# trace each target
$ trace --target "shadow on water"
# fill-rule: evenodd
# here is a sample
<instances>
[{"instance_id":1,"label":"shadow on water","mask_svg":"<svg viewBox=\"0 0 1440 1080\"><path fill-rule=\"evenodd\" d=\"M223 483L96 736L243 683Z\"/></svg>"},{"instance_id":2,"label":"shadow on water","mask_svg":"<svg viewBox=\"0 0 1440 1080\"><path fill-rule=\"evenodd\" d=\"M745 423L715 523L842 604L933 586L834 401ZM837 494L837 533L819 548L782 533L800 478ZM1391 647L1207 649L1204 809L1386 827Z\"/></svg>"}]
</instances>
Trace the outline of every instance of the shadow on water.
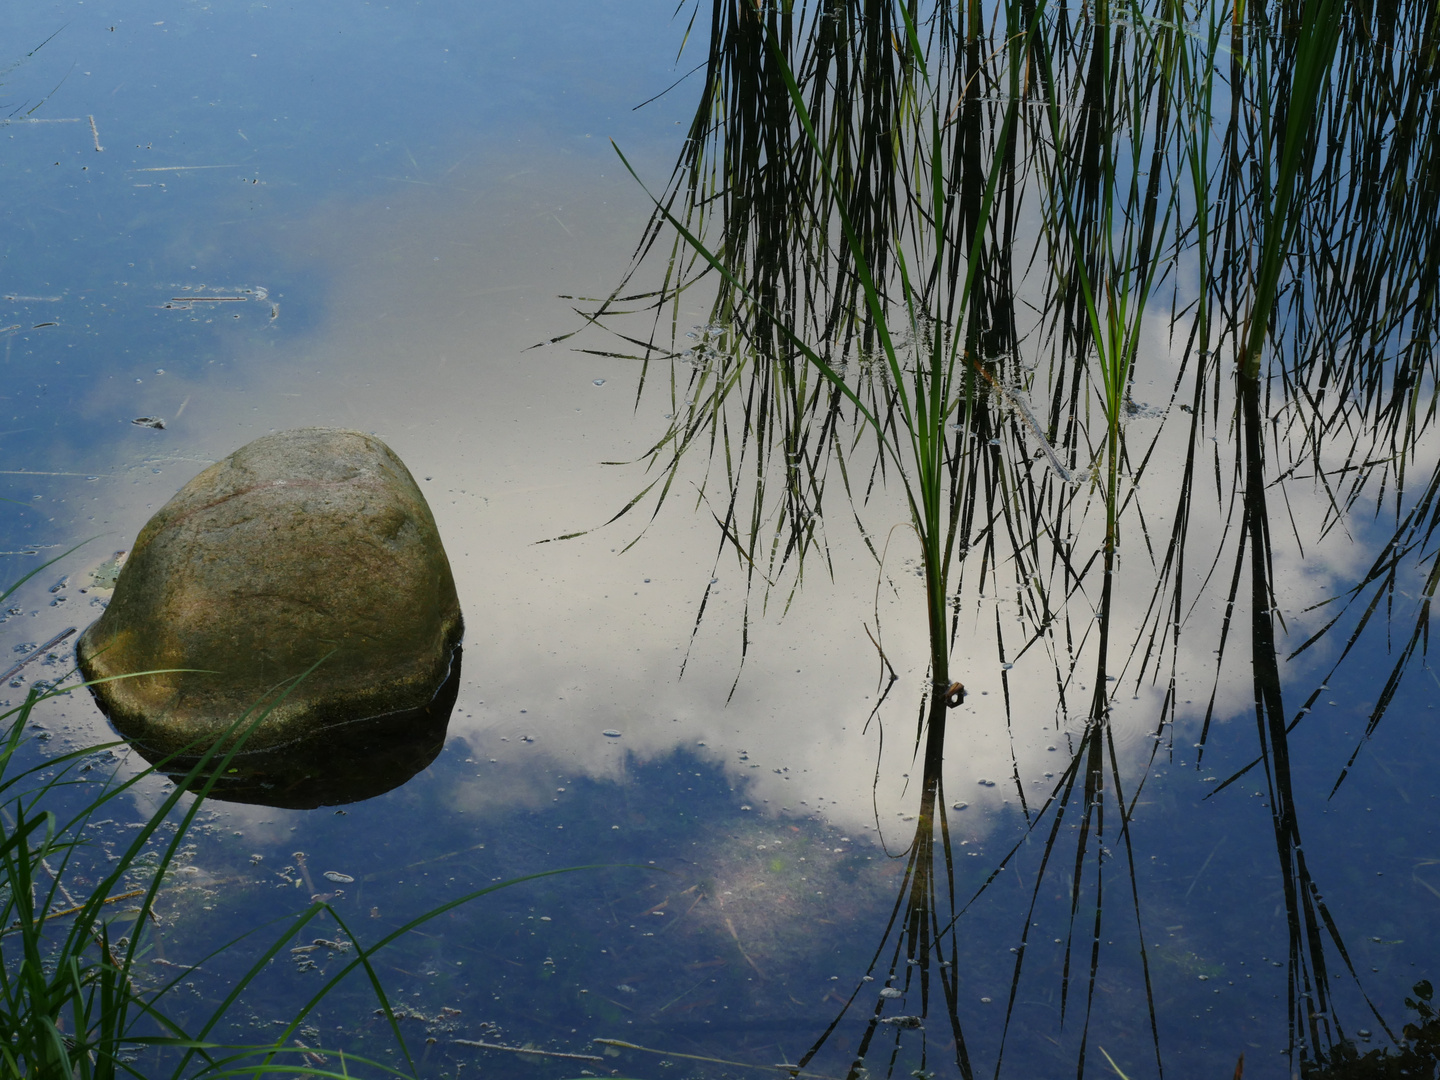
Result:
<instances>
[{"instance_id":1,"label":"shadow on water","mask_svg":"<svg viewBox=\"0 0 1440 1080\"><path fill-rule=\"evenodd\" d=\"M733 556L760 602L791 603L808 556L834 572L822 508L832 483L883 573L884 552L867 523L888 483L904 487L925 576L931 647L914 748L923 780L900 888L865 977L796 1069L807 1066L857 1012L867 1017L848 1076L891 1074L905 1032L923 1028L925 1074L941 1045L961 1077L983 1074L963 994L965 915L1008 869L1031 880L993 1070L1001 1073L1026 987L1058 981L1058 1037L1072 1068L1107 1068L1091 1035L1111 941L1125 927L1156 1075L1179 1031L1152 979L1151 917L1134 835L1142 792L1161 766L1185 765L1176 730L1197 726L1194 767L1235 747L1216 743L1220 722L1253 707L1256 741L1206 798L1235 797L1239 781L1263 777L1287 938L1287 1060L1299 1076L1374 1076L1435 1058L1429 983L1412 989L1420 1026L1382 1017L1305 852L1300 821L1317 796L1333 801L1424 651L1439 578L1440 458L1435 452L1435 331L1440 273L1440 22L1432 5L1094 3L761 5L713 0L703 84L688 138L622 285L588 317L614 330L641 368L637 394L668 394L673 420L643 459L655 477L620 514L659 507L692 478L720 530L719 559ZM947 731L948 711L965 693L948 675L962 620L991 623L1002 671L1030 653L1049 667L1052 696L1004 682L1007 732L1049 727L1067 739L1071 758L1044 799L1027 798L1023 766L1012 756L1022 835L971 896L959 891L943 781L946 753L964 753L964 731ZM1331 759L1305 720L1338 677L1371 691L1364 734L1322 785L1299 775L1297 757ZM1026 966L1042 912L1066 924L1059 960ZM1373 1020L1393 1045L1361 1055L1353 1040ZM679 339L695 295L711 298L705 323ZM1306 567L1333 574L1330 596L1307 585ZM891 1003L919 991L915 1015L892 1014Z\"/></svg>"},{"instance_id":2,"label":"shadow on water","mask_svg":"<svg viewBox=\"0 0 1440 1080\"><path fill-rule=\"evenodd\" d=\"M273 749L237 754L228 764L225 773L216 777L210 799L290 809L310 809L347 804L373 798L402 785L429 766L444 747L449 722L461 685L462 648L454 648L448 676L426 706L332 725L296 741ZM156 755L141 742L130 744L152 763L158 763L173 780L184 778L199 762L198 758Z\"/></svg>"}]
</instances>

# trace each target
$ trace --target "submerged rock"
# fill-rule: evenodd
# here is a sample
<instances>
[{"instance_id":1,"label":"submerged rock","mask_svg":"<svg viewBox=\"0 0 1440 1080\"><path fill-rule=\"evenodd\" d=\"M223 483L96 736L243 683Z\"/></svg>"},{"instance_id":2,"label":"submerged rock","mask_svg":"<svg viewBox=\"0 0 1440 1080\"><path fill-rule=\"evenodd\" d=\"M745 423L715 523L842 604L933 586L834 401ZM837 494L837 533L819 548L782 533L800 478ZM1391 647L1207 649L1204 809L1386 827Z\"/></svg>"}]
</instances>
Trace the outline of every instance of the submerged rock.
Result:
<instances>
[{"instance_id":1,"label":"submerged rock","mask_svg":"<svg viewBox=\"0 0 1440 1080\"><path fill-rule=\"evenodd\" d=\"M463 628L454 580L429 507L406 467L382 441L357 431L309 427L261 437L191 479L142 529L121 571L108 609L81 637L76 651L87 680L110 679L91 689L118 731L150 758L174 754L190 757L230 732L246 755L328 736L346 739L344 725L390 714L426 711L448 677Z\"/></svg>"}]
</instances>

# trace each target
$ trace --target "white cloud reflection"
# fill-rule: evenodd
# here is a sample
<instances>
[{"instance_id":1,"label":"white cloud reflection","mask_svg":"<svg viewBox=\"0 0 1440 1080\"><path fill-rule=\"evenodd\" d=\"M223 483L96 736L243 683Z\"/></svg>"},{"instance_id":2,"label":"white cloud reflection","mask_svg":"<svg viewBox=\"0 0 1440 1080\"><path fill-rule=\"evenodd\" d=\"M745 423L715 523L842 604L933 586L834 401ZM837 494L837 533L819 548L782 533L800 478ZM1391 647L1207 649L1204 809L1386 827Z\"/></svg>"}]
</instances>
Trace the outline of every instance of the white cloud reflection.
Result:
<instances>
[{"instance_id":1,"label":"white cloud reflection","mask_svg":"<svg viewBox=\"0 0 1440 1080\"><path fill-rule=\"evenodd\" d=\"M603 295L647 212L643 193L596 157L577 175L563 161L531 156L524 165L498 160L454 186L466 192L393 191L381 205L333 205L284 240L332 277L327 310L314 316L314 332L241 360L254 374L242 386L196 383L167 435L172 452L162 475L132 467L132 482L108 488L108 514L121 546L189 474L265 431L318 423L374 430L408 463L430 500L454 568L467 626L463 689L449 729L477 762L479 781L454 792L455 805L474 810L540 798L543 780L526 778L525 763L620 780L627 754L646 760L682 749L723 768L754 813L818 812L846 830L901 823L918 797L915 729L928 649L919 581L905 570L914 544L904 527L893 531L878 605L883 646L901 679L869 727L882 667L864 628L876 624L877 570L845 514L830 508L833 581L817 557L789 614L752 612L750 652L736 686L745 580L734 558L722 554L711 518L683 489L630 551L621 552L644 522L639 512L587 536L548 545L536 542L604 522L643 486L642 469L598 464L638 456L664 427L659 395L635 402L636 362L534 344L578 325L561 294ZM952 668L970 697L952 716L946 773L947 803L969 805L955 820L963 833L984 834L984 812L1017 800L1017 781L1033 807L1068 765L1068 738L1084 727L1097 636L1084 604L1098 602L1098 571L1070 607L1070 628L1016 656L1030 629L1018 621L1013 574L1004 560L979 592L974 572L967 575ZM1221 721L1246 713L1252 699L1244 621L1233 628L1219 684L1214 663L1240 517L1228 502L1234 438L1223 430L1202 435L1197 504L1189 528L1181 652L1175 659L1179 720L1174 759L1188 763L1213 684ZM1174 411L1160 434L1137 505L1125 518L1112 628L1113 717L1123 770L1132 775L1151 754L1165 687L1124 660L1147 624L1155 575L1172 523L1189 418ZM1326 507L1309 481L1291 480L1275 504L1274 559L1292 642L1304 639L1321 617L1304 611L1354 577L1367 550L1340 528L1321 536ZM1140 357L1136 396L1163 411L1178 367L1167 325L1155 317ZM863 512L878 538L907 519L904 505L893 490ZM1156 414L1129 421L1132 448L1162 428ZM711 570L718 580L693 646L690 631ZM1092 546L1104 522L1097 503L1080 520ZM1058 704L1057 665L1065 672L1076 657L1063 711ZM1014 668L1003 672L996 639L997 615Z\"/></svg>"}]
</instances>

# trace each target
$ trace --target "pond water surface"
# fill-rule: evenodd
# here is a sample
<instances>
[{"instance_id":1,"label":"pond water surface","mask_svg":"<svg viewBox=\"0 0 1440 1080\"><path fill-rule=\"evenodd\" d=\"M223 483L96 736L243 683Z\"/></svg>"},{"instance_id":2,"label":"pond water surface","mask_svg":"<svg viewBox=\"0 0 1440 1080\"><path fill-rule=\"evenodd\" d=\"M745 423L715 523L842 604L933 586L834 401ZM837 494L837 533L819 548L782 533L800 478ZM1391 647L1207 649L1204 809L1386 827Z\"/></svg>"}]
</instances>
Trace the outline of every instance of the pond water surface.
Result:
<instances>
[{"instance_id":1,"label":"pond water surface","mask_svg":"<svg viewBox=\"0 0 1440 1080\"><path fill-rule=\"evenodd\" d=\"M265 432L312 424L361 428L385 439L422 483L453 564L467 625L463 681L442 754L409 784L369 801L303 812L214 802L169 895L157 963L190 964L230 937L328 895L362 941L490 882L567 868L461 905L392 945L378 968L424 1075L782 1076L836 1025L803 1075L846 1076L862 1043L869 1075L1068 1075L1102 1049L1128 1075L1230 1076L1243 1052L1247 1077L1292 1074L1290 919L1263 771L1215 789L1257 755L1244 646L1214 663L1226 583L1196 595L1173 724L1156 724L1166 687L1122 682L1112 714L1115 766L1136 809L1127 835L1114 824L1081 860L1081 827L1049 810L1083 744L1084 676L1057 688L1052 657L996 652L997 634L1022 614L1002 581L970 583L952 662L969 695L949 733L944 782L957 900L950 999L892 926L920 798L914 728L929 655L902 494L880 490L863 508L871 535L890 538L883 570L844 519L832 514L829 566L814 558L794 599L746 608L745 572L720 546L710 506L684 493L650 524L633 516L559 544L537 542L602 525L647 482L637 459L666 428L669 397L636 393L638 369L604 333L544 344L583 325L584 298L607 295L628 263L652 206L609 147L612 138L657 189L669 175L694 106L684 84L637 110L700 59L671 3L128 4L72 2L11 5L4 16L3 143L4 537L8 580L85 541L15 595L3 631L17 654L96 617L106 594L91 576L198 470ZM1440 974L1440 680L1418 661L1369 740L1365 725L1391 665L1382 635L1364 639L1341 680L1324 684L1343 637L1285 664L1286 691L1312 715L1294 730L1290 766L1311 878L1334 923L1323 942L1336 1024L1364 1050L1389 1043L1416 982ZM1296 480L1291 537L1277 537L1274 557L1295 644L1329 618L1313 605L1350 587L1381 542L1367 506L1325 531L1325 504ZM236 1013L240 1038L290 1017L346 956L328 929L316 949L286 955ZM318 1009L305 1035L311 1046L388 1055L391 1038L367 986L354 982ZM51 703L39 721L50 746L110 738L105 721L80 693ZM70 663L73 635L5 688L14 700ZM1158 415L1175 362L1158 315L1149 370ZM1116 618L1135 633L1147 620L1148 582L1121 583ZM197 1016L233 975L222 961L194 978ZM681 313L698 327L708 316L703 296ZM1220 516L1191 527L1227 542ZM900 679L891 687L873 633ZM1132 432L1160 422L1139 408Z\"/></svg>"}]
</instances>

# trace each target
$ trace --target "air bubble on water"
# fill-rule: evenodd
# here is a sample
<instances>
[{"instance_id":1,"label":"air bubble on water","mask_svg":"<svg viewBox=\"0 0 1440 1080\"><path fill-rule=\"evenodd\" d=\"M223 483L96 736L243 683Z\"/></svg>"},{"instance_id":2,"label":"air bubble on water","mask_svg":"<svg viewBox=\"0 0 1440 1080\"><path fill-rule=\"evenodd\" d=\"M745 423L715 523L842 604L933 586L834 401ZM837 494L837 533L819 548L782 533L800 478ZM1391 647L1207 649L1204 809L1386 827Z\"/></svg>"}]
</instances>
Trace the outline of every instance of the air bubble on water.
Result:
<instances>
[{"instance_id":1,"label":"air bubble on water","mask_svg":"<svg viewBox=\"0 0 1440 1080\"><path fill-rule=\"evenodd\" d=\"M900 989L892 987L885 987L880 990L879 997L886 999L893 999L902 997L903 993Z\"/></svg>"},{"instance_id":2,"label":"air bubble on water","mask_svg":"<svg viewBox=\"0 0 1440 1080\"><path fill-rule=\"evenodd\" d=\"M1001 664L1001 669L1005 671L1013 670L1014 664L1010 662L1006 662Z\"/></svg>"},{"instance_id":3,"label":"air bubble on water","mask_svg":"<svg viewBox=\"0 0 1440 1080\"><path fill-rule=\"evenodd\" d=\"M355 879L351 876L337 871L325 871L322 876L329 881L337 883L353 883Z\"/></svg>"},{"instance_id":4,"label":"air bubble on water","mask_svg":"<svg viewBox=\"0 0 1440 1080\"><path fill-rule=\"evenodd\" d=\"M593 380L593 385L598 387L605 385L606 380L603 378Z\"/></svg>"},{"instance_id":5,"label":"air bubble on water","mask_svg":"<svg viewBox=\"0 0 1440 1080\"><path fill-rule=\"evenodd\" d=\"M968 803L961 801L953 804L953 809L958 810L963 810L968 807Z\"/></svg>"},{"instance_id":6,"label":"air bubble on water","mask_svg":"<svg viewBox=\"0 0 1440 1080\"><path fill-rule=\"evenodd\" d=\"M612 738L619 738L623 735L619 730L611 729L605 729L602 733L605 737Z\"/></svg>"}]
</instances>

